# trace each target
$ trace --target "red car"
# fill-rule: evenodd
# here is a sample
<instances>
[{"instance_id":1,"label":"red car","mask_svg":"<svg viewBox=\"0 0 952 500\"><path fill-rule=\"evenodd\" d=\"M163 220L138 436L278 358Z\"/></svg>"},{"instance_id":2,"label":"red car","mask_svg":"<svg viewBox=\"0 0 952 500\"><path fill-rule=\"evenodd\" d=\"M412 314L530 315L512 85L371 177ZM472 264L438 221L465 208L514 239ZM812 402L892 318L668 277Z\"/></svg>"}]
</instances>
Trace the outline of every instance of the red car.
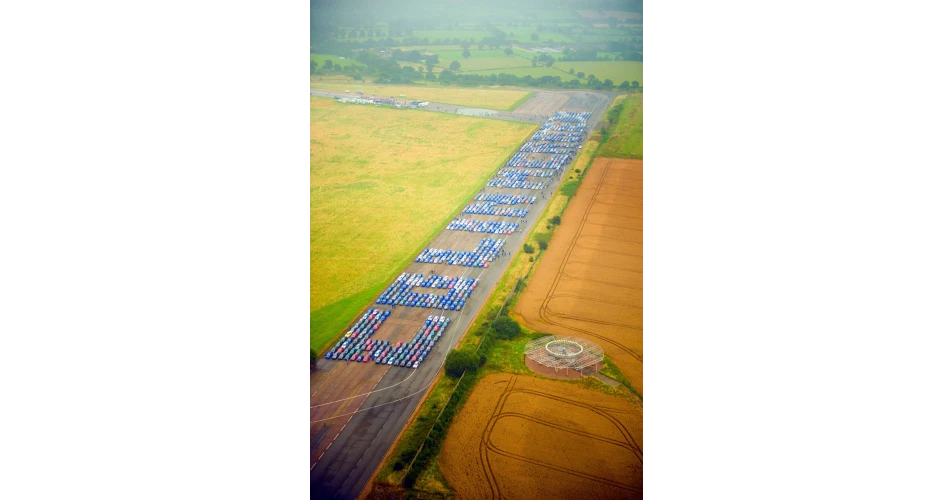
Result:
<instances>
[{"instance_id":1,"label":"red car","mask_svg":"<svg viewBox=\"0 0 952 500\"><path fill-rule=\"evenodd\" d=\"M365 363L369 361L370 357L368 354L365 354L363 357L363 362L365 362Z\"/></svg>"},{"instance_id":2,"label":"red car","mask_svg":"<svg viewBox=\"0 0 952 500\"><path fill-rule=\"evenodd\" d=\"M353 353L349 359L351 360L349 361L354 361L356 359L357 355L355 352L354 355Z\"/></svg>"}]
</instances>

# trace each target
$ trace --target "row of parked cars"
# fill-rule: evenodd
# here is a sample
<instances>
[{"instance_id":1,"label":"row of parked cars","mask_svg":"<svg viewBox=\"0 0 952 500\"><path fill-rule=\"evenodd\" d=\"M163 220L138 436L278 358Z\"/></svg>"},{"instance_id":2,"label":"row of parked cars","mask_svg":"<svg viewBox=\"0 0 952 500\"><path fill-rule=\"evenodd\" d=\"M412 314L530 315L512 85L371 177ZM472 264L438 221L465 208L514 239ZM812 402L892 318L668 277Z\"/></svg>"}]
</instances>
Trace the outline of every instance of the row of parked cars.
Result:
<instances>
[{"instance_id":1,"label":"row of parked cars","mask_svg":"<svg viewBox=\"0 0 952 500\"><path fill-rule=\"evenodd\" d=\"M530 141L558 142L573 143L581 143L584 136L584 132L563 132L547 129L535 132L531 138L530 136Z\"/></svg>"},{"instance_id":2,"label":"row of parked cars","mask_svg":"<svg viewBox=\"0 0 952 500\"><path fill-rule=\"evenodd\" d=\"M522 189L541 190L547 187L545 183L541 182L535 182L521 181L509 179L494 178L487 182L487 187Z\"/></svg>"},{"instance_id":3,"label":"row of parked cars","mask_svg":"<svg viewBox=\"0 0 952 500\"><path fill-rule=\"evenodd\" d=\"M530 155L534 153L530 151L521 151L516 153L508 160L506 165L507 167L522 168L541 168L556 169L560 168L560 162L557 157L544 160L540 159L529 159Z\"/></svg>"},{"instance_id":4,"label":"row of parked cars","mask_svg":"<svg viewBox=\"0 0 952 500\"><path fill-rule=\"evenodd\" d=\"M470 219L465 219L455 218L445 229L452 230L501 234L512 234L518 228L519 224L514 222L485 221ZM542 189L541 187L536 189Z\"/></svg>"},{"instance_id":5,"label":"row of parked cars","mask_svg":"<svg viewBox=\"0 0 952 500\"><path fill-rule=\"evenodd\" d=\"M536 196L516 195L497 193L479 193L475 198L476 201L489 201L501 204L515 205L516 204L534 204L537 198Z\"/></svg>"},{"instance_id":6,"label":"row of parked cars","mask_svg":"<svg viewBox=\"0 0 952 500\"><path fill-rule=\"evenodd\" d=\"M377 363L410 368L417 368L424 361L441 337L450 323L450 318L443 316L435 316L431 315L420 328L411 341L406 343L398 342L392 346L388 344L384 347L373 352L370 358Z\"/></svg>"},{"instance_id":7,"label":"row of parked cars","mask_svg":"<svg viewBox=\"0 0 952 500\"><path fill-rule=\"evenodd\" d=\"M325 359L357 361L367 343L371 342L370 338L391 314L392 310L371 309L365 313L325 355Z\"/></svg>"},{"instance_id":8,"label":"row of parked cars","mask_svg":"<svg viewBox=\"0 0 952 500\"><path fill-rule=\"evenodd\" d=\"M552 115L548 121L556 121L568 123L585 123L591 115L591 112L574 112L558 111Z\"/></svg>"},{"instance_id":9,"label":"row of parked cars","mask_svg":"<svg viewBox=\"0 0 952 500\"><path fill-rule=\"evenodd\" d=\"M473 290L478 285L479 279L473 278L438 276L434 275L424 279L422 274L411 275L403 272L394 283L390 285L378 299L375 303L383 305L433 308L443 310L461 310ZM448 292L443 295L428 293L410 292L411 288L418 287L449 288Z\"/></svg>"},{"instance_id":10,"label":"row of parked cars","mask_svg":"<svg viewBox=\"0 0 952 500\"><path fill-rule=\"evenodd\" d=\"M512 217L524 218L528 213L528 209L505 207L498 206L498 204L493 202L483 202L469 205L464 209L464 213L469 214L491 215L495 216Z\"/></svg>"},{"instance_id":11,"label":"row of parked cars","mask_svg":"<svg viewBox=\"0 0 952 500\"><path fill-rule=\"evenodd\" d=\"M444 249L426 248L414 261L418 263L429 263L455 265L487 268L490 262L494 261L505 242L504 238L495 240L487 238L481 241L472 252L455 251Z\"/></svg>"},{"instance_id":12,"label":"row of parked cars","mask_svg":"<svg viewBox=\"0 0 952 500\"><path fill-rule=\"evenodd\" d=\"M528 169L510 168L506 167L499 170L495 175L499 177L521 180L524 180L530 176L541 178L550 178L554 176L556 171L551 169Z\"/></svg>"}]
</instances>

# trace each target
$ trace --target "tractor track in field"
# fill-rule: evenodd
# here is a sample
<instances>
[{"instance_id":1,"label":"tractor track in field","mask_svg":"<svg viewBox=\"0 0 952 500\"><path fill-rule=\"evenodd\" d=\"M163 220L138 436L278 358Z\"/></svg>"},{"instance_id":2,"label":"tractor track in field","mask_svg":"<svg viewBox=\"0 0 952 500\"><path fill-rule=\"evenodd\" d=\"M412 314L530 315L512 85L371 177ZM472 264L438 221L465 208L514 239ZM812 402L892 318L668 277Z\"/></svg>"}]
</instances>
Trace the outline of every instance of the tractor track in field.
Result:
<instances>
[{"instance_id":1,"label":"tractor track in field","mask_svg":"<svg viewBox=\"0 0 952 500\"><path fill-rule=\"evenodd\" d=\"M479 449L480 463L483 471L492 489L492 499L503 498L498 481L492 471L490 461L490 451L508 458L571 475L603 485L637 493L643 492L640 488L564 467L509 452L500 448L493 443L491 438L493 429L499 420L504 417L520 418L560 430L567 433L625 448L632 452L639 462L643 464L643 452L628 429L615 417L607 412L613 411L625 414L637 413L596 405L586 404L573 399L535 390L515 387L517 377L510 377L503 392L499 397L493 412L483 433ZM624 438L623 442L546 421L524 413L502 411L510 395L519 393L529 394L545 399L586 409L608 420Z\"/></svg>"},{"instance_id":2,"label":"tractor track in field","mask_svg":"<svg viewBox=\"0 0 952 500\"><path fill-rule=\"evenodd\" d=\"M539 308L539 317L543 322L571 330L600 339L613 345L643 363L642 353L623 344L607 336L601 335L586 329L568 325L555 321L555 317L560 318L626 328L637 329L633 326L569 315L561 314L549 308L550 301L558 296L555 291L560 283L570 260L573 248L581 248L595 251L630 256L642 256L639 254L631 254L620 252L614 252L596 248L586 247L578 244L578 240L583 237L582 233L587 223L604 225L605 224L587 221L595 205L605 183L605 179L614 161L610 158L607 164L600 174L599 180L594 193L589 201L582 218L583 222L579 224L572 238L571 244L558 268L555 278ZM616 270L623 270L615 266L611 266L602 264L598 267ZM589 299L595 302L602 302L598 300Z\"/></svg>"}]
</instances>

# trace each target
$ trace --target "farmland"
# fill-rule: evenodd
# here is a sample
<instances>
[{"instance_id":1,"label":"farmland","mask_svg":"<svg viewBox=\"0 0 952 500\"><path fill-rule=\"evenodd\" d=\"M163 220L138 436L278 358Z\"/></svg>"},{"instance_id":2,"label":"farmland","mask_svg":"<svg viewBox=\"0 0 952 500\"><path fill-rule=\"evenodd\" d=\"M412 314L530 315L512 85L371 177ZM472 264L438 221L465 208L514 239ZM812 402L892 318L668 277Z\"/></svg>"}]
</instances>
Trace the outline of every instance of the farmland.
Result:
<instances>
[{"instance_id":1,"label":"farmland","mask_svg":"<svg viewBox=\"0 0 952 500\"><path fill-rule=\"evenodd\" d=\"M494 69L464 72L460 72L461 75L470 74L487 75L504 73L513 75L520 77L528 75L536 78L544 76L559 76L563 81L567 81L578 78L556 69L542 66L532 67L529 61L527 65L517 68Z\"/></svg>"},{"instance_id":2,"label":"farmland","mask_svg":"<svg viewBox=\"0 0 952 500\"><path fill-rule=\"evenodd\" d=\"M610 79L617 85L624 81L636 81L643 84L643 63L635 61L559 61L554 64L555 68L565 71L572 69L576 72L582 72L586 74L586 78L589 74L593 74L600 80Z\"/></svg>"},{"instance_id":3,"label":"farmland","mask_svg":"<svg viewBox=\"0 0 952 500\"><path fill-rule=\"evenodd\" d=\"M619 123L610 135L601 152L605 156L623 158L642 158L643 150L643 94L632 94L623 101Z\"/></svg>"},{"instance_id":4,"label":"farmland","mask_svg":"<svg viewBox=\"0 0 952 500\"><path fill-rule=\"evenodd\" d=\"M593 163L580 185L535 273L515 305L516 319L535 331L586 338L600 345L639 392L643 393L642 376L642 161L598 157Z\"/></svg>"},{"instance_id":5,"label":"farmland","mask_svg":"<svg viewBox=\"0 0 952 500\"><path fill-rule=\"evenodd\" d=\"M534 128L529 124L342 104L329 99L311 98L311 275L312 345L318 348L332 338L415 254L473 194Z\"/></svg>"},{"instance_id":6,"label":"farmland","mask_svg":"<svg viewBox=\"0 0 952 500\"><path fill-rule=\"evenodd\" d=\"M529 93L521 90L497 90L454 88L450 88L433 85L429 86L394 86L328 83L312 83L312 87L329 90L350 91L362 90L366 95L393 96L405 95L407 99L423 100L441 103L499 110L507 110L513 104Z\"/></svg>"},{"instance_id":7,"label":"farmland","mask_svg":"<svg viewBox=\"0 0 952 500\"><path fill-rule=\"evenodd\" d=\"M527 376L498 374L484 377L473 391L450 430L439 459L440 470L454 488L459 498L545 498L557 491L560 498L633 498L642 495L642 446L641 407L624 398L609 396L564 383Z\"/></svg>"}]
</instances>

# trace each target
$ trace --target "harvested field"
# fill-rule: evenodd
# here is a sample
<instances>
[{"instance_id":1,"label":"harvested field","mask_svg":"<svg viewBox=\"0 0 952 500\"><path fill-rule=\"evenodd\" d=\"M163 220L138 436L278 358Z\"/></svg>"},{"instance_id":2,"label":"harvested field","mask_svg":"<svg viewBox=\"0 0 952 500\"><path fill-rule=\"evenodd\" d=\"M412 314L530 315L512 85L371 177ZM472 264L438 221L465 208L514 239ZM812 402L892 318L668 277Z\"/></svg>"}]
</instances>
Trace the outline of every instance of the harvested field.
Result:
<instances>
[{"instance_id":1,"label":"harvested field","mask_svg":"<svg viewBox=\"0 0 952 500\"><path fill-rule=\"evenodd\" d=\"M600 345L639 392L643 393L642 374L642 160L609 159L600 157L595 159L563 217L562 224L555 234L536 271L516 304L514 311L518 320L533 330L550 334L587 338Z\"/></svg>"},{"instance_id":2,"label":"harvested field","mask_svg":"<svg viewBox=\"0 0 952 500\"><path fill-rule=\"evenodd\" d=\"M358 90L362 90L366 96L372 95L394 97L405 95L406 99L430 101L438 103L450 104L497 110L506 110L514 103L529 93L525 91L454 88L449 88L438 86L405 86L375 85L351 83L345 84L317 82L311 84L312 88L343 92L349 90L354 93Z\"/></svg>"},{"instance_id":3,"label":"harvested field","mask_svg":"<svg viewBox=\"0 0 952 500\"><path fill-rule=\"evenodd\" d=\"M642 494L642 416L640 407L623 398L607 395L564 383L525 376L498 374L485 377L473 391L452 425L439 458L439 468L461 499L508 498L639 498Z\"/></svg>"}]
</instances>

